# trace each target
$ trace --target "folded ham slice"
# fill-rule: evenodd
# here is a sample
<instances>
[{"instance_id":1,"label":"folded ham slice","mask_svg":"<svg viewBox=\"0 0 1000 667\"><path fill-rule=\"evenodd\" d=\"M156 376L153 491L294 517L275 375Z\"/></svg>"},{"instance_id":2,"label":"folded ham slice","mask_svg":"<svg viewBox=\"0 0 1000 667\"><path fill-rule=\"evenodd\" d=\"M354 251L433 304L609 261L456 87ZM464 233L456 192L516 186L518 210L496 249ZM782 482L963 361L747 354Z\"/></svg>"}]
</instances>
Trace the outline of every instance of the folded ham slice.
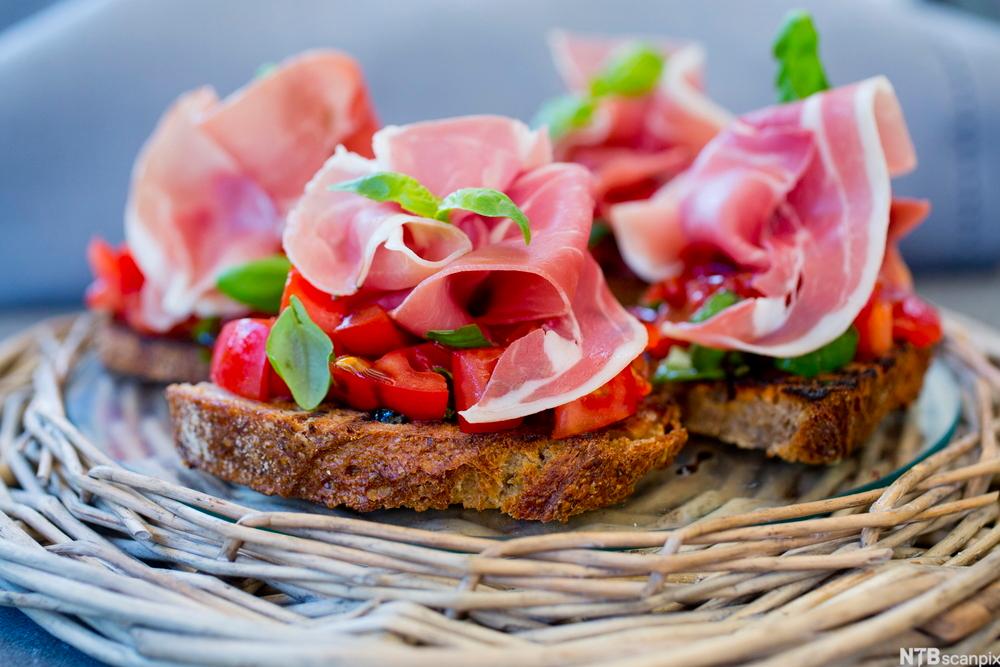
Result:
<instances>
[{"instance_id":1,"label":"folded ham slice","mask_svg":"<svg viewBox=\"0 0 1000 667\"><path fill-rule=\"evenodd\" d=\"M478 116L387 128L375 134L373 161L343 150L334 155L312 180L290 218L284 234L284 248L291 261L309 282L332 295L348 295L363 290L403 290L402 301L390 314L399 325L417 335L477 323L485 326L523 324L525 333L513 341L503 353L481 400L460 414L472 423L493 422L532 414L577 399L609 381L641 353L647 340L644 328L611 296L600 270L587 251L593 206L588 172L575 164L552 164L547 134L533 132L520 122L506 118ZM378 171L400 171L415 178L440 197L462 187L490 187L507 193L531 221L532 239L528 245L513 221L455 212L451 224L407 214L394 204L379 203L352 193L328 190L330 184Z\"/></svg>"},{"instance_id":2,"label":"folded ham slice","mask_svg":"<svg viewBox=\"0 0 1000 667\"><path fill-rule=\"evenodd\" d=\"M145 278L137 327L161 333L194 316L235 316L246 309L219 294L214 287L218 274L230 267L278 252L285 213L296 202L308 180L341 143L365 153L377 124L358 65L346 55L330 51L314 51L294 58L222 101L207 87L183 95L168 109L136 161L125 219L126 240Z\"/></svg>"},{"instance_id":3,"label":"folded ham slice","mask_svg":"<svg viewBox=\"0 0 1000 667\"><path fill-rule=\"evenodd\" d=\"M557 158L584 164L595 176L596 197L602 206L608 201L627 199L639 194L643 184L664 182L687 166L704 145L731 120L730 114L706 97L702 89L703 50L697 44L657 40L654 45L666 56L666 64L658 86L651 94L637 98L611 97L601 101L591 123L560 138L556 146ZM567 87L576 92L585 92L591 80L599 74L615 53L636 40L578 35L564 31L553 31L549 37L550 49L557 67Z\"/></svg>"},{"instance_id":4,"label":"folded ham slice","mask_svg":"<svg viewBox=\"0 0 1000 667\"><path fill-rule=\"evenodd\" d=\"M911 170L917 161L894 90L885 78L879 77L809 97L801 102L764 109L740 119L709 143L690 169L665 186L649 201L620 204L612 209L610 219L625 260L633 270L650 282L679 274L686 256L694 250L718 252L740 267L754 272L752 284L763 296L742 301L703 323L665 322L664 333L673 338L714 346L782 357L805 354L833 340L849 327L871 294L883 264L892 203L890 177ZM924 212L918 205L900 204L903 218L919 218Z\"/></svg>"}]
</instances>

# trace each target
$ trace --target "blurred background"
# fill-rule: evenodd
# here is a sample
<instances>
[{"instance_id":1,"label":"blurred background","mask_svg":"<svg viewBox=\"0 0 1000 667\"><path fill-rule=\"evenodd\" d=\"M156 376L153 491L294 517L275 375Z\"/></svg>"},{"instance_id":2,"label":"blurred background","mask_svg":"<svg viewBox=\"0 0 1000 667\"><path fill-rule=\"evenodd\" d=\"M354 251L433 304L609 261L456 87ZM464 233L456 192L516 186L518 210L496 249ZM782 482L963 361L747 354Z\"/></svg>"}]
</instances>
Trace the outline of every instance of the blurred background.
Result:
<instances>
[{"instance_id":1,"label":"blurred background","mask_svg":"<svg viewBox=\"0 0 1000 667\"><path fill-rule=\"evenodd\" d=\"M696 3L679 0L464 0L296 0L3 0L0 4L0 304L0 328L21 312L27 319L42 309L75 307L89 278L83 250L93 234L120 241L123 211L132 160L163 110L179 93L208 82L225 95L250 79L259 66L310 47L331 46L349 51L362 63L383 122L392 123L479 112L496 112L530 119L541 101L561 90L543 38L552 26L596 32L655 34L696 39L708 48L707 87L714 98L738 114L773 102L771 40L786 11L798 5L812 10L821 34L823 56L832 82L844 83L884 72L893 80L903 104L922 164L916 173L898 181L898 193L932 199L934 214L903 246L930 298L1000 323L1000 219L1000 3L996 0L826 0L714 0Z\"/></svg>"}]
</instances>

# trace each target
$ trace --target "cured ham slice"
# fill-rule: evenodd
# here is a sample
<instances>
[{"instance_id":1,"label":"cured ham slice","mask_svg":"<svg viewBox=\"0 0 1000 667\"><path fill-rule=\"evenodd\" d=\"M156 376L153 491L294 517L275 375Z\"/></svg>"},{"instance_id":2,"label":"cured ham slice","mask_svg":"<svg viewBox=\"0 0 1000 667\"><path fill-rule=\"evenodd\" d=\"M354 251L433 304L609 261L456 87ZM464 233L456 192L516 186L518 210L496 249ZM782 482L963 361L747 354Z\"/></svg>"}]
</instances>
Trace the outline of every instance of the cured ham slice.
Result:
<instances>
[{"instance_id":1,"label":"cured ham slice","mask_svg":"<svg viewBox=\"0 0 1000 667\"><path fill-rule=\"evenodd\" d=\"M162 333L193 316L236 316L246 309L222 296L214 287L217 276L229 267L278 252L285 211L296 201L310 177L342 142L364 151L377 124L357 65L349 57L335 52L312 52L292 60L221 102L209 87L185 94L168 109L136 161L125 219L126 240L145 278L137 328Z\"/></svg>"},{"instance_id":2,"label":"cured ham slice","mask_svg":"<svg viewBox=\"0 0 1000 667\"><path fill-rule=\"evenodd\" d=\"M696 44L658 40L655 44L666 57L666 64L658 86L651 94L638 98L611 97L601 101L592 121L585 127L568 133L556 143L557 158L582 163L596 176L596 191L599 202L628 199L640 194L645 183L663 183L684 168L708 141L731 120L730 114L706 97L702 89L703 50ZM578 35L563 31L554 31L549 38L550 49L557 67L567 87L576 92L586 91L590 81L599 74L616 52L636 40Z\"/></svg>"},{"instance_id":3,"label":"cured ham slice","mask_svg":"<svg viewBox=\"0 0 1000 667\"><path fill-rule=\"evenodd\" d=\"M534 133L518 121L495 117L470 117L384 129L375 135L373 161L342 150L330 159L309 185L284 230L284 248L293 264L309 282L332 295L348 295L363 290L406 290L403 300L389 315L402 327L417 335L476 323L485 327L522 324L526 333L512 341L501 357L480 401L460 414L471 423L484 423L524 416L577 399L609 381L641 353L647 340L644 327L621 307L608 290L600 270L587 251L593 208L589 174L578 165L552 164L546 133ZM526 245L520 229L509 220L455 213L450 224L407 214L394 204L378 203L355 194L328 190L330 184L377 171L403 171L442 197L460 187L489 187L506 192L531 221L532 241Z\"/></svg>"},{"instance_id":4,"label":"cured ham slice","mask_svg":"<svg viewBox=\"0 0 1000 667\"><path fill-rule=\"evenodd\" d=\"M746 116L715 138L689 169L646 202L631 202L613 207L610 218L627 264L650 282L678 274L689 253L713 251L754 274L751 284L762 296L743 300L703 323L667 322L662 326L666 336L702 344L781 357L805 354L831 341L848 328L870 296L883 264L890 218L891 178L915 167L915 155L895 93L886 78L880 77L812 96L800 102L766 109Z\"/></svg>"}]
</instances>

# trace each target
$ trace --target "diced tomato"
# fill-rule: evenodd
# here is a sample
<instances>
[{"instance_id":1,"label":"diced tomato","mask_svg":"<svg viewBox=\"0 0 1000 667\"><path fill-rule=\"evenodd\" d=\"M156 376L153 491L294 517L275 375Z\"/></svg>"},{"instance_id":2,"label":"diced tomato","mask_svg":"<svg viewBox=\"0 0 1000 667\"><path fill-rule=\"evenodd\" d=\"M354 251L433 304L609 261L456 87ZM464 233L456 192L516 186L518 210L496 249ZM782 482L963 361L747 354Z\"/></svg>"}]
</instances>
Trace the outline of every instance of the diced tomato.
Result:
<instances>
[{"instance_id":1,"label":"diced tomato","mask_svg":"<svg viewBox=\"0 0 1000 667\"><path fill-rule=\"evenodd\" d=\"M442 344L434 342L427 342L407 348L407 354L414 368L421 371L433 371L438 368L451 372L452 368L452 350Z\"/></svg>"},{"instance_id":2,"label":"diced tomato","mask_svg":"<svg viewBox=\"0 0 1000 667\"><path fill-rule=\"evenodd\" d=\"M652 323L644 322L644 325L647 330L648 338L648 342L645 351L655 359L665 358L669 353L671 347L675 345L687 345L684 342L665 336L657 325Z\"/></svg>"},{"instance_id":3,"label":"diced tomato","mask_svg":"<svg viewBox=\"0 0 1000 667\"><path fill-rule=\"evenodd\" d=\"M210 373L212 382L241 396L265 402L270 396L271 377L272 371L266 352L266 342L274 319L244 318L227 322L223 327L217 339L213 352Z\"/></svg>"},{"instance_id":4,"label":"diced tomato","mask_svg":"<svg viewBox=\"0 0 1000 667\"><path fill-rule=\"evenodd\" d=\"M937 311L929 304L916 295L910 294L893 304L892 309L892 337L896 340L908 342L917 347L925 347L935 344L941 340L942 334L941 322Z\"/></svg>"},{"instance_id":5,"label":"diced tomato","mask_svg":"<svg viewBox=\"0 0 1000 667\"><path fill-rule=\"evenodd\" d=\"M387 353L375 362L374 368L387 376L387 380L380 383L378 389L380 406L394 410L414 420L439 420L444 418L447 412L449 400L449 394L447 382L442 374L429 370L422 370L416 366L424 366L425 361L411 348L404 348Z\"/></svg>"},{"instance_id":6,"label":"diced tomato","mask_svg":"<svg viewBox=\"0 0 1000 667\"><path fill-rule=\"evenodd\" d=\"M647 289L642 299L643 303L649 305L662 305L676 319L684 320L696 311L712 294L723 289L733 292L743 298L757 297L760 293L751 286L753 274L745 272L723 262L702 259L697 263L693 264L681 275L656 283Z\"/></svg>"},{"instance_id":7,"label":"diced tomato","mask_svg":"<svg viewBox=\"0 0 1000 667\"><path fill-rule=\"evenodd\" d=\"M643 397L649 394L651 387L641 372L630 366L624 370L607 383L589 394L569 403L554 408L554 423L553 438L564 438L596 430L626 418L635 413Z\"/></svg>"},{"instance_id":8,"label":"diced tomato","mask_svg":"<svg viewBox=\"0 0 1000 667\"><path fill-rule=\"evenodd\" d=\"M335 298L312 285L293 267L288 274L280 306L283 311L290 303L290 299L293 295L299 298L312 320L325 332L331 336L344 319L349 305L347 301Z\"/></svg>"},{"instance_id":9,"label":"diced tomato","mask_svg":"<svg viewBox=\"0 0 1000 667\"><path fill-rule=\"evenodd\" d=\"M858 345L856 355L859 359L875 359L889 353L893 346L893 318L892 314L893 306L885 297L880 287L876 286L868 302L863 308L855 320L854 325L859 334Z\"/></svg>"},{"instance_id":10,"label":"diced tomato","mask_svg":"<svg viewBox=\"0 0 1000 667\"><path fill-rule=\"evenodd\" d=\"M378 387L381 382L388 379L379 371L375 370L370 362L355 356L341 355L331 362L332 381L331 386L331 396L355 409L367 411L373 410L379 407Z\"/></svg>"},{"instance_id":11,"label":"diced tomato","mask_svg":"<svg viewBox=\"0 0 1000 667\"><path fill-rule=\"evenodd\" d=\"M348 314L331 334L335 349L340 352L374 358L379 357L401 347L408 345L411 341L411 337L394 323L383 308L372 303Z\"/></svg>"},{"instance_id":12,"label":"diced tomato","mask_svg":"<svg viewBox=\"0 0 1000 667\"><path fill-rule=\"evenodd\" d=\"M123 314L128 302L135 300L128 298L139 293L144 281L144 277L127 247L123 245L116 249L101 238L93 238L88 245L87 252L88 262L95 278L87 290L85 299L88 307L98 310L104 310L119 315Z\"/></svg>"},{"instance_id":13,"label":"diced tomato","mask_svg":"<svg viewBox=\"0 0 1000 667\"><path fill-rule=\"evenodd\" d=\"M465 410L480 400L504 348L488 348L457 350L452 352L451 368L454 382L455 406L457 411ZM459 415L458 419L460 430L466 433L481 433L501 431L516 428L524 421L520 418L488 423L469 423Z\"/></svg>"}]
</instances>

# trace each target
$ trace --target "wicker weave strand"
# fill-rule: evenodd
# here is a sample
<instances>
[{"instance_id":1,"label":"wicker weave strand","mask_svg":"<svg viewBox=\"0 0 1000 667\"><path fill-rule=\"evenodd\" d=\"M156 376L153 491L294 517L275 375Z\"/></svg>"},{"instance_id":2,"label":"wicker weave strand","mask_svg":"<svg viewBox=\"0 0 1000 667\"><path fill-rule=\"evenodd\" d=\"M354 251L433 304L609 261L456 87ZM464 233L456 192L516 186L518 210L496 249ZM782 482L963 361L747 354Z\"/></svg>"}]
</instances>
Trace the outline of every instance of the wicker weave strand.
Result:
<instances>
[{"instance_id":1,"label":"wicker weave strand","mask_svg":"<svg viewBox=\"0 0 1000 667\"><path fill-rule=\"evenodd\" d=\"M48 322L0 345L0 604L21 608L46 630L101 660L117 665L463 665L710 665L747 662L763 665L816 665L842 661L897 662L899 646L933 646L961 654L1000 650L1000 507L994 483L1000 471L1000 369L984 350L997 349L1000 335L978 326L975 335L992 337L989 345L974 343L953 320L942 353L963 383L966 417L950 445L915 466L886 488L829 498L828 493L864 469L891 469L893 442L880 442L855 464L843 465L800 501L735 511L713 511L665 530L599 530L559 532L500 540L448 530L428 530L327 513L264 511L124 467L84 435L67 414L65 395L69 378L89 347L92 323L84 316ZM905 425L897 447L911 447Z\"/></svg>"}]
</instances>

